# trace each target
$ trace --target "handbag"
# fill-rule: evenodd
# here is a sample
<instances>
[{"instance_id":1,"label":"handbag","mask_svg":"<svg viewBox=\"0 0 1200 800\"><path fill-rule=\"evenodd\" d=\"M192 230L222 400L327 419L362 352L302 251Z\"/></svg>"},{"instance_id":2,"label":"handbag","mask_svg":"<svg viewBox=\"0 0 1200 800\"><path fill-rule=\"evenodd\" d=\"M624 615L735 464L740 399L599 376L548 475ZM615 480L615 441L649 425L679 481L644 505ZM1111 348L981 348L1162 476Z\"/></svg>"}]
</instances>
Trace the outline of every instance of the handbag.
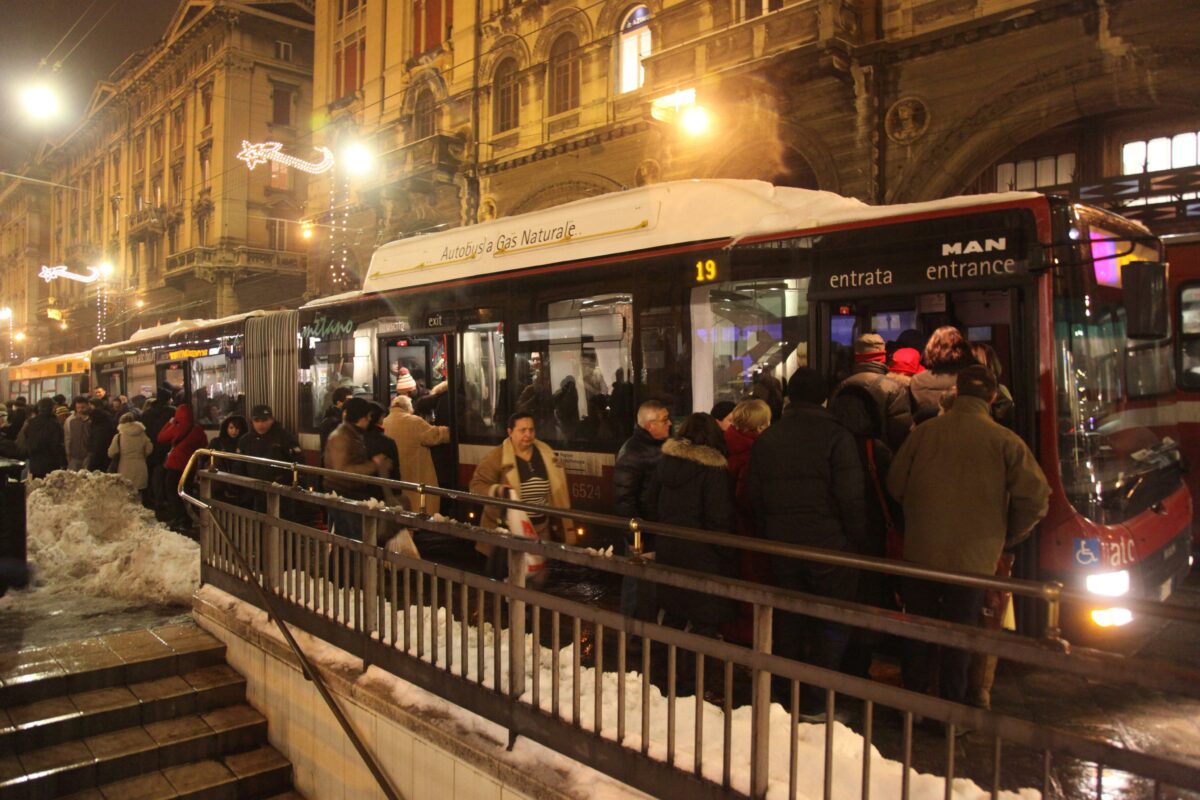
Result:
<instances>
[{"instance_id":1,"label":"handbag","mask_svg":"<svg viewBox=\"0 0 1200 800\"><path fill-rule=\"evenodd\" d=\"M539 539L537 531L531 522L526 512L520 509L510 508L506 510L506 522L508 530L512 535L535 540ZM526 573L528 577L534 577L547 568L544 556L530 553L525 554Z\"/></svg>"},{"instance_id":2,"label":"handbag","mask_svg":"<svg viewBox=\"0 0 1200 800\"><path fill-rule=\"evenodd\" d=\"M891 513L887 496L883 489L879 477L874 455L874 439L867 438L866 442L867 464L872 483L884 518L886 529L885 552L887 558L897 560L903 560L903 552L904 538L903 531L896 523Z\"/></svg>"},{"instance_id":3,"label":"handbag","mask_svg":"<svg viewBox=\"0 0 1200 800\"><path fill-rule=\"evenodd\" d=\"M111 473L118 473L119 468L121 453L120 435L118 432L117 437L118 451L116 455L110 459L110 462L108 466L107 471Z\"/></svg>"}]
</instances>

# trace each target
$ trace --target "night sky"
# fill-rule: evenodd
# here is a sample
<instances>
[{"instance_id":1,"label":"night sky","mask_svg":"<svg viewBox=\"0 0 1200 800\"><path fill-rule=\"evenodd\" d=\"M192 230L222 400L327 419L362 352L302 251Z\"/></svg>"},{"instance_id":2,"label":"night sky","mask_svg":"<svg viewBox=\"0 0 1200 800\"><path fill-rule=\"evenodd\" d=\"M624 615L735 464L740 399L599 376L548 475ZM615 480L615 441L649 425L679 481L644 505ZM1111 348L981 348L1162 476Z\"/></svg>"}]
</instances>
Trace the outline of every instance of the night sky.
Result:
<instances>
[{"instance_id":1,"label":"night sky","mask_svg":"<svg viewBox=\"0 0 1200 800\"><path fill-rule=\"evenodd\" d=\"M179 4L178 0L9 0L0 0L0 103L0 170L13 170L31 155L43 138L53 139L78 124L97 81L104 79L130 55L159 41ZM64 96L64 114L61 122L36 129L22 117L16 102L20 86L39 74L55 79ZM82 20L53 54L54 46L82 16ZM51 73L50 65L65 57L62 68L56 75ZM39 61L48 56L50 66L38 70Z\"/></svg>"}]
</instances>

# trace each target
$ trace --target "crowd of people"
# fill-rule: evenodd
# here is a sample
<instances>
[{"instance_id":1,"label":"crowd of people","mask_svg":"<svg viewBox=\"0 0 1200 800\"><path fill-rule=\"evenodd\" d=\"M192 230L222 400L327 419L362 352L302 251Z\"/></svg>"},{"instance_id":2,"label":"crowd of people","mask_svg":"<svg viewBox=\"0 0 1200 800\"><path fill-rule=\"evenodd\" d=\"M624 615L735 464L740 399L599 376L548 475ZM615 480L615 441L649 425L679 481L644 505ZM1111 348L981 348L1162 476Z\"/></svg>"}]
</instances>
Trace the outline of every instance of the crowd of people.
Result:
<instances>
[{"instance_id":1,"label":"crowd of people","mask_svg":"<svg viewBox=\"0 0 1200 800\"><path fill-rule=\"evenodd\" d=\"M652 399L639 405L634 431L617 454L613 477L613 512L619 516L876 557L900 558L944 570L989 575L1004 571L1005 553L1026 538L1048 508L1049 486L1031 451L1009 427L1015 415L1012 395L999 382L999 360L990 346L969 344L955 327L946 326L921 343L902 336L892 347L878 333L863 333L853 343L853 364L836 384L811 368L796 369L785 386L760 380L741 402L721 401L709 413L688 414L675 432L669 406ZM23 457L33 478L58 469L116 471L132 485L162 521L185 533L193 526L175 489L193 453L201 447L286 462L301 458L300 444L265 404L224 418L212 443L190 406L164 387L154 398L103 397L43 398L32 408L18 397L0 418L0 456ZM377 499L434 515L439 499L407 490L398 496L353 476L376 476L438 486L436 452L450 441L449 428L426 421L430 411L448 402L444 384L430 392L402 371L388 409L348 388L335 390L319 427L323 467L323 489L354 500ZM986 601L982 590L915 580L895 581L880 573L798 559L777 558L661 535L647 542L659 564L776 585L824 598L898 608L957 623L979 624ZM505 439L482 458L469 483L472 494L565 510L571 508L567 474L554 450L537 438L537 414L522 408L507 419ZM715 595L626 579L620 588L623 613L694 632L749 643L754 628L750 609ZM774 648L777 654L866 677L880 641L870 633L815 619L781 612L775 624ZM902 655L905 686L986 707L995 660L974 665L964 652L909 640ZM575 530L567 516L532 513L528 519L539 538L574 544ZM333 509L327 521L331 531L361 540L361 515ZM227 466L255 479L290 483L291 472L253 462ZM265 494L218 486L220 499L267 511ZM824 718L824 692L805 685L800 710L805 719ZM490 574L502 576L508 565L490 546L479 544ZM502 510L484 501L483 528L501 527ZM790 684L778 682L776 698L790 703ZM280 513L291 519L296 510L286 499ZM678 679L685 688L690 676L685 666Z\"/></svg>"},{"instance_id":2,"label":"crowd of people","mask_svg":"<svg viewBox=\"0 0 1200 800\"><path fill-rule=\"evenodd\" d=\"M989 346L971 346L954 327L942 327L919 349L901 346L888 355L885 339L870 332L855 339L853 367L835 385L809 367L796 370L787 383L785 408L775 414L763 398L720 403L709 412L686 417L673 438L667 406L650 400L637 413L637 429L619 451L614 472L614 510L617 515L857 554L897 558L956 572L991 575L1004 570L1005 553L1025 539L1048 509L1049 486L1029 447L1011 429L1012 395L998 383L998 358ZM657 563L766 583L820 597L902 609L924 616L971 625L983 623L984 591L917 580L896 581L878 572L796 559L767 559L715 545L660 536L652 545ZM622 609L626 613L695 632L749 643L752 627L747 609L721 598L628 580L622 584ZM785 612L775 618L774 652L825 668L867 677L880 638L872 633ZM995 659L972 660L966 652L907 640L901 653L905 686L988 708ZM824 719L824 691L803 685L800 711L806 720ZM790 683L778 680L773 690L777 700L790 704ZM686 686L688 658L679 678Z\"/></svg>"}]
</instances>

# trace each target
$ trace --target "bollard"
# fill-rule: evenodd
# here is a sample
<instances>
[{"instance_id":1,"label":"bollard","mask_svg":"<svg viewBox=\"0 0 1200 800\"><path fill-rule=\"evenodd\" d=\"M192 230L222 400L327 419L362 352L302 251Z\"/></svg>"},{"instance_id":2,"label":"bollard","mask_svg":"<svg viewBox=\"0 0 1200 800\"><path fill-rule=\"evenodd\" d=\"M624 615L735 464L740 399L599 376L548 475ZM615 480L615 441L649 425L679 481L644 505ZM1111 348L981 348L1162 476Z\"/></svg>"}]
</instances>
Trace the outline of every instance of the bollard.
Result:
<instances>
[{"instance_id":1,"label":"bollard","mask_svg":"<svg viewBox=\"0 0 1200 800\"><path fill-rule=\"evenodd\" d=\"M509 671L510 679L509 692L512 697L519 698L524 694L526 683L525 656L525 645L526 625L524 600L511 600L509 606ZM508 583L513 586L524 588L526 584L526 553L511 549L507 551L508 561ZM497 675L497 686L500 681Z\"/></svg>"},{"instance_id":2,"label":"bollard","mask_svg":"<svg viewBox=\"0 0 1200 800\"><path fill-rule=\"evenodd\" d=\"M752 677L751 785L750 796L758 800L766 797L769 783L769 754L771 683L771 674L765 670L754 669ZM773 607L756 604L753 609L753 647L756 652L770 654L772 647Z\"/></svg>"},{"instance_id":3,"label":"bollard","mask_svg":"<svg viewBox=\"0 0 1200 800\"><path fill-rule=\"evenodd\" d=\"M282 529L277 525L272 524L266 527L263 533L265 540L265 562L264 568L265 588L277 593L281 584L282 562L281 556L282 550ZM279 494L271 492L267 494L266 503L266 512L274 520L278 521L280 517L281 499Z\"/></svg>"},{"instance_id":4,"label":"bollard","mask_svg":"<svg viewBox=\"0 0 1200 800\"><path fill-rule=\"evenodd\" d=\"M363 582L361 602L365 635L369 638L371 632L376 630L378 619L377 599L378 591L378 559L370 555L363 566ZM379 548L379 536L380 520L373 516L364 515L362 521L363 543L372 548ZM367 665L364 657L364 671Z\"/></svg>"}]
</instances>

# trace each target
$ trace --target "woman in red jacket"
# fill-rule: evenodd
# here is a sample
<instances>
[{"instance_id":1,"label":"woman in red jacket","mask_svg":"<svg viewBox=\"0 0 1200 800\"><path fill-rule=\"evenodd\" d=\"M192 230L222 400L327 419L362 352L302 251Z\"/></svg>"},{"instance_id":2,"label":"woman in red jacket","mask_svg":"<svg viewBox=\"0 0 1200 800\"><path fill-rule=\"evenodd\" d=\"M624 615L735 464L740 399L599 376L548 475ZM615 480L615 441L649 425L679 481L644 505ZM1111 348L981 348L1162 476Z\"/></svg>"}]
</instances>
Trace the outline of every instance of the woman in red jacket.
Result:
<instances>
[{"instance_id":1,"label":"woman in red jacket","mask_svg":"<svg viewBox=\"0 0 1200 800\"><path fill-rule=\"evenodd\" d=\"M724 432L728 452L727 461L735 498L737 533L746 536L756 536L750 499L746 491L746 479L752 446L762 432L771 424L772 412L768 403L760 399L747 399L737 404L730 414L730 424ZM751 603L741 603L737 619L723 626L722 633L727 640L748 644L752 642L753 618ZM764 554L742 550L740 554L739 578L769 584L768 560Z\"/></svg>"},{"instance_id":2,"label":"woman in red jacket","mask_svg":"<svg viewBox=\"0 0 1200 800\"><path fill-rule=\"evenodd\" d=\"M185 534L191 533L191 521L184 506L177 493L178 484L183 471L194 452L207 445L208 439L204 429L195 423L191 406L185 403L178 407L173 418L160 431L157 438L158 443L171 446L164 464L164 482L166 490L163 499L163 508L159 509L159 518L167 522L172 529Z\"/></svg>"}]
</instances>

